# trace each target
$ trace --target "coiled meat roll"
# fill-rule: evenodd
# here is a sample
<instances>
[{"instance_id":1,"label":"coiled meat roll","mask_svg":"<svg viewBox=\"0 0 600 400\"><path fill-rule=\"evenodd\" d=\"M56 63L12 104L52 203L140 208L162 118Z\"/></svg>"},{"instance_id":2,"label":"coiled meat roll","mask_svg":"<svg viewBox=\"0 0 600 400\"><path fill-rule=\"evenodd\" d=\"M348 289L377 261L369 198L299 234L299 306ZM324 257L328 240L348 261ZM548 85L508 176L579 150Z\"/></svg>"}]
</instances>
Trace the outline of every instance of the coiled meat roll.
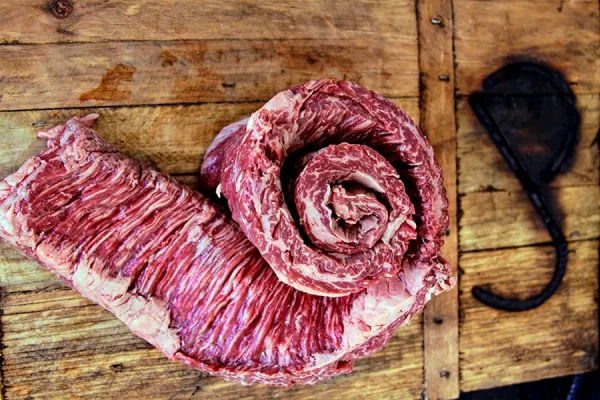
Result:
<instances>
[{"instance_id":1,"label":"coiled meat roll","mask_svg":"<svg viewBox=\"0 0 600 400\"><path fill-rule=\"evenodd\" d=\"M407 114L379 94L347 81L321 80L310 82L279 93L250 117L226 127L215 140L207 152L201 171L205 187L223 193L232 212L233 218L282 281L305 293L335 297L355 293L399 272L405 262L425 264L437 263L444 232L448 225L447 204L441 170L425 137Z\"/></svg>"}]
</instances>

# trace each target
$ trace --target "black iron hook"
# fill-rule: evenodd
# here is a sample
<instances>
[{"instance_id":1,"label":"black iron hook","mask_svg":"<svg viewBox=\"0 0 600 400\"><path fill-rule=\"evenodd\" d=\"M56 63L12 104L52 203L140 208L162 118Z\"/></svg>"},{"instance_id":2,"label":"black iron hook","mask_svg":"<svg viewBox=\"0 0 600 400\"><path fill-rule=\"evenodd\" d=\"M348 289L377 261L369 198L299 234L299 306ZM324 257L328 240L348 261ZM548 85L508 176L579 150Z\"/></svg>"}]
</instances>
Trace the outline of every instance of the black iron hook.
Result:
<instances>
[{"instance_id":1,"label":"black iron hook","mask_svg":"<svg viewBox=\"0 0 600 400\"><path fill-rule=\"evenodd\" d=\"M555 293L566 273L567 261L567 243L559 223L553 216L536 180L532 176L516 150L502 131L486 107L486 96L499 94L485 91L471 94L469 101L470 105L481 124L486 128L491 138L508 164L521 183L551 236L556 250L556 261L554 274L548 285L538 294L524 300L504 298L477 286L472 289L473 296L484 304L497 309L508 311L524 311L532 309L541 305ZM540 173L540 181L549 182L558 172L565 161L573 150L576 141L580 123L579 115L575 106L575 97L566 83L559 74L543 66L532 63L518 63L506 66L488 77L484 82L484 89L493 87L503 80L509 79L519 73L534 73L549 83L561 97L564 103L567 114L566 126L567 130L565 139L560 151ZM500 95L508 95L511 93L500 93Z\"/></svg>"}]
</instances>

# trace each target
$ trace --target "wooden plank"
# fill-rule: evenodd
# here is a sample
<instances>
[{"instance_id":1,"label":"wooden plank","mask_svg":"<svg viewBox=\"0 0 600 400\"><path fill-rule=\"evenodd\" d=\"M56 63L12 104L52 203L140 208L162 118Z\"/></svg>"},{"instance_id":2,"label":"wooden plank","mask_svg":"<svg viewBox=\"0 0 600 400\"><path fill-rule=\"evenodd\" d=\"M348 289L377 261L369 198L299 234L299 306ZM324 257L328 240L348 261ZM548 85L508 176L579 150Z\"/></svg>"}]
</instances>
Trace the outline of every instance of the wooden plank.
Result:
<instances>
[{"instance_id":1,"label":"wooden plank","mask_svg":"<svg viewBox=\"0 0 600 400\"><path fill-rule=\"evenodd\" d=\"M63 286L62 281L54 275L44 270L35 262L26 258L14 248L5 243L0 240L0 293L6 294L12 292L42 291L54 290Z\"/></svg>"},{"instance_id":2,"label":"wooden plank","mask_svg":"<svg viewBox=\"0 0 600 400\"><path fill-rule=\"evenodd\" d=\"M390 342L383 350L368 358L358 361L354 373L313 386L302 386L291 390L254 386L247 387L226 382L169 361L149 345L129 332L125 326L108 313L71 290L60 289L46 292L10 293L4 298L2 322L4 329L4 365L6 398L41 397L50 399L73 398L114 398L127 392L129 398L181 399L185 398L208 399L243 398L248 399L296 398L309 399L361 399L365 396L381 399L420 399L423 377L422 326L419 315L410 326L398 329Z\"/></svg>"},{"instance_id":3,"label":"wooden plank","mask_svg":"<svg viewBox=\"0 0 600 400\"><path fill-rule=\"evenodd\" d=\"M458 136L458 157L459 193L468 193L478 191L501 190L508 190L513 191L521 189L521 185L512 172L485 130L478 122L471 110L466 98L460 98L457 104ZM555 187L577 186L586 185L597 186L599 181L599 153L596 141L600 120L600 94L580 95L577 98L581 121L581 128L580 139L575 150L573 163L567 171L558 175L548 186Z\"/></svg>"},{"instance_id":4,"label":"wooden plank","mask_svg":"<svg viewBox=\"0 0 600 400\"><path fill-rule=\"evenodd\" d=\"M228 103L179 106L98 108L92 109L44 110L0 113L0 164L0 180L15 171L27 158L37 155L45 146L45 142L36 138L36 132L41 129L54 126L74 116L80 116L92 112L100 113L100 117L93 126L102 137L127 154L148 161L161 171L170 174L182 174L197 173L205 151L216 134L226 125L236 121L258 109L264 103L258 102L251 103ZM410 98L390 99L406 111L418 122L419 118L418 98Z\"/></svg>"},{"instance_id":5,"label":"wooden plank","mask_svg":"<svg viewBox=\"0 0 600 400\"><path fill-rule=\"evenodd\" d=\"M508 62L525 59L534 59L542 61L562 71L576 93L600 93L600 26L598 0L566 1L526 0L492 1L484 0L462 0L455 3L456 86L460 94L469 94L478 88L483 78Z\"/></svg>"},{"instance_id":6,"label":"wooden plank","mask_svg":"<svg viewBox=\"0 0 600 400\"><path fill-rule=\"evenodd\" d=\"M54 126L65 121L70 117L84 115L95 111L101 115L94 126L101 136L127 154L148 161L162 171L171 174L192 173L198 171L204 152L221 128L260 108L261 103L237 103L235 104L209 104L189 106L172 106L152 107L50 110L15 112L3 113L0 119L0 129L4 133L0 138L0 179L14 171L28 158L38 154L41 149L45 148L45 142L37 138L36 132L41 129Z\"/></svg>"},{"instance_id":7,"label":"wooden plank","mask_svg":"<svg viewBox=\"0 0 600 400\"><path fill-rule=\"evenodd\" d=\"M449 203L450 224L442 251L456 272L458 264L458 251L456 167L456 141L454 95L454 80L452 0L435 0L418 3L419 61L421 83L421 127L434 148L437 159L443 170L445 187ZM458 321L458 290L453 290L433 299L426 307L424 317L424 341L426 396L429 400L458 398L459 394ZM433 19L438 19L440 23L434 23Z\"/></svg>"},{"instance_id":8,"label":"wooden plank","mask_svg":"<svg viewBox=\"0 0 600 400\"><path fill-rule=\"evenodd\" d=\"M131 42L52 45L0 46L0 110L22 110L88 106L258 101L266 101L278 92L311 79L328 77L351 80L390 97L418 96L418 77L417 44L415 38L267 41L262 40L169 42Z\"/></svg>"},{"instance_id":9,"label":"wooden plank","mask_svg":"<svg viewBox=\"0 0 600 400\"><path fill-rule=\"evenodd\" d=\"M460 329L461 391L469 391L577 373L596 369L598 364L598 241L586 241L569 244L568 272L557 293L541 307L527 312L511 313L496 310L483 305L473 298L471 292L472 286L489 284L494 293L523 298L539 292L549 281L553 271L555 253L552 247L534 247L467 253L461 255L460 302L461 306Z\"/></svg>"},{"instance_id":10,"label":"wooden plank","mask_svg":"<svg viewBox=\"0 0 600 400\"><path fill-rule=\"evenodd\" d=\"M72 11L63 13L64 18L57 18L52 12L55 8L50 0L4 0L0 6L0 23L3 27L0 37L0 43L16 43L96 42L103 41L220 39L315 39L374 38L408 36L416 38L414 2L407 0L363 0L350 7L343 0L327 1L282 2L275 0L254 1L216 0L189 0L184 2L175 0L113 0L109 3L89 0L69 0L63 2L73 4Z\"/></svg>"},{"instance_id":11,"label":"wooden plank","mask_svg":"<svg viewBox=\"0 0 600 400\"><path fill-rule=\"evenodd\" d=\"M460 199L460 209L462 213L459 223L459 242L461 251L467 251L508 247L515 247L534 244L549 243L551 239L525 192L519 189L518 191L503 191L475 192L463 195ZM577 186L575 187L555 188L548 191L548 198L553 206L554 214L561 224L568 241L575 241L600 238L600 188L596 186Z\"/></svg>"}]
</instances>

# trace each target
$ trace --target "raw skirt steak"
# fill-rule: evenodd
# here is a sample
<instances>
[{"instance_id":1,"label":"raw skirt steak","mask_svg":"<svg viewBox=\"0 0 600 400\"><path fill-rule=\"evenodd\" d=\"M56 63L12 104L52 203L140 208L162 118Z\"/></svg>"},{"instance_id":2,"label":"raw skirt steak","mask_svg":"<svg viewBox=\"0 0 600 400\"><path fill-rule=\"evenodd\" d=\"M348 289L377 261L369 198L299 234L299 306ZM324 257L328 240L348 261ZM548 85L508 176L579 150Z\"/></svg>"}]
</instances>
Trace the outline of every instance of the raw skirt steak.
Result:
<instances>
[{"instance_id":1,"label":"raw skirt steak","mask_svg":"<svg viewBox=\"0 0 600 400\"><path fill-rule=\"evenodd\" d=\"M171 358L236 382L289 386L317 381L351 371L355 360L383 347L397 326L408 323L433 295L453 287L454 280L439 250L447 223L446 201L439 168L423 135L406 114L377 94L347 82L318 81L280 93L249 119L225 128L214 144L203 167L206 187L221 187L238 225L224 207L138 161L125 157L90 128L97 115L71 119L66 124L38 134L47 140L47 149L0 183L0 237L59 276L70 286L116 315L132 330Z\"/></svg>"},{"instance_id":2,"label":"raw skirt steak","mask_svg":"<svg viewBox=\"0 0 600 400\"><path fill-rule=\"evenodd\" d=\"M249 118L224 128L208 150L201 172L206 188L217 187L227 199L233 218L282 281L303 292L325 296L343 296L360 291L400 272L406 263L426 268L444 262L439 253L448 224L447 203L441 172L429 143L408 115L380 95L350 82L330 80L322 80L307 83L278 94Z\"/></svg>"}]
</instances>

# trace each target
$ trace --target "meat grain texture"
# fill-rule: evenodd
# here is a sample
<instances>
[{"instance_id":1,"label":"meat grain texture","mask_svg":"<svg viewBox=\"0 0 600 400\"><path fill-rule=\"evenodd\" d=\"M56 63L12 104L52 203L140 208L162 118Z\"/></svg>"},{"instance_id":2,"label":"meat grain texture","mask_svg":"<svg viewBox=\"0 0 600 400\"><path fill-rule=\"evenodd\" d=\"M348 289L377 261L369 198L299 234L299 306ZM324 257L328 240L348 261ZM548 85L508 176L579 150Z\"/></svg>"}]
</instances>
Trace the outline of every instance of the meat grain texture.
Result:
<instances>
[{"instance_id":1,"label":"meat grain texture","mask_svg":"<svg viewBox=\"0 0 600 400\"><path fill-rule=\"evenodd\" d=\"M318 80L281 92L250 117L223 129L208 151L201 172L204 188L224 194L230 209L123 154L103 140L90 128L97 115L71 119L64 124L38 134L47 141L47 148L0 183L0 237L60 277L74 289L116 315L136 334L156 346L169 358L239 383L287 386L312 383L351 371L355 360L383 347L397 326L408 323L433 295L453 287L452 272L439 250L448 221L442 177L431 148L413 121L400 109L376 93L346 81Z\"/></svg>"}]
</instances>

